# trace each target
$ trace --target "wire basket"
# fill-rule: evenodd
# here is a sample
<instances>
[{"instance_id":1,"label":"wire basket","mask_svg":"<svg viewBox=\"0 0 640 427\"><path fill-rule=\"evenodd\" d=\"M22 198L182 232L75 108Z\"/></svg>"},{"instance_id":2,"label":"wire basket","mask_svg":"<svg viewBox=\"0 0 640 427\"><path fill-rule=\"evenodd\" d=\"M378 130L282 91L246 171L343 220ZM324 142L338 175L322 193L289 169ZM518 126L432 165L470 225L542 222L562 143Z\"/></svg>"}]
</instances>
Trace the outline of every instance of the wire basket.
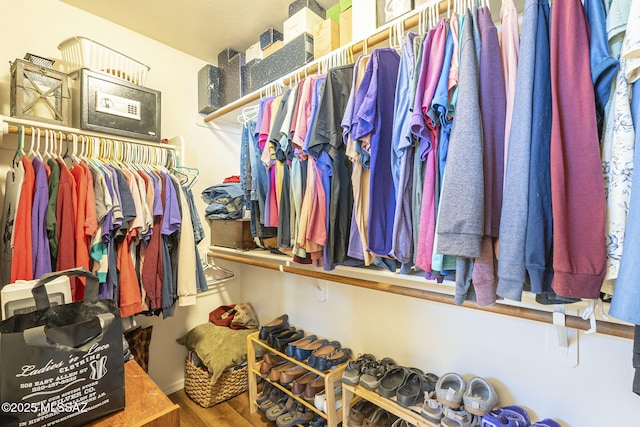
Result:
<instances>
[{"instance_id":1,"label":"wire basket","mask_svg":"<svg viewBox=\"0 0 640 427\"><path fill-rule=\"evenodd\" d=\"M248 389L248 369L246 365L241 368L224 372L215 383L211 383L211 375L208 371L196 366L186 357L185 364L185 377L184 390L188 396L202 407L210 407L234 397L244 392Z\"/></svg>"},{"instance_id":2,"label":"wire basket","mask_svg":"<svg viewBox=\"0 0 640 427\"><path fill-rule=\"evenodd\" d=\"M144 86L149 67L127 56L109 48L97 42L81 36L77 36L68 39L59 44L58 48L61 52L69 74L82 68L86 68L96 71L101 71L138 85Z\"/></svg>"}]
</instances>

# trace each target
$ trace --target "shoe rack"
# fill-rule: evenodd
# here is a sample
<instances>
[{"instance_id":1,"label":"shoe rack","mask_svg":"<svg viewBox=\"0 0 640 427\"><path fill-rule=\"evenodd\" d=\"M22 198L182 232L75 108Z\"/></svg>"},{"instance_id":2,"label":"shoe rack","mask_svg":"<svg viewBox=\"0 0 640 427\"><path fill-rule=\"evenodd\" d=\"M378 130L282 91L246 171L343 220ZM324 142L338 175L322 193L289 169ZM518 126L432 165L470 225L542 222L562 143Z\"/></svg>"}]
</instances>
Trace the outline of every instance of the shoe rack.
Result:
<instances>
[{"instance_id":1,"label":"shoe rack","mask_svg":"<svg viewBox=\"0 0 640 427\"><path fill-rule=\"evenodd\" d=\"M359 386L354 386L342 384L342 397L343 401L342 410L343 427L352 427L349 423L349 409L360 399L364 399L406 421L413 426L420 427L439 427L439 424L432 423L424 418L419 414L408 408L402 406L393 400L381 396L375 392Z\"/></svg>"},{"instance_id":2,"label":"shoe rack","mask_svg":"<svg viewBox=\"0 0 640 427\"><path fill-rule=\"evenodd\" d=\"M336 395L330 391L335 390L336 383L340 384L343 372L347 364L345 363L331 369L327 372L321 372L311 367L305 363L289 357L273 348L263 341L259 339L259 331L247 336L247 358L249 365L248 385L250 413L254 413L258 411L258 406L256 402L257 396L257 389L258 377L270 383L288 395L292 397L315 413L327 420L327 427L337 427L342 421L343 410L336 410ZM282 386L280 383L271 381L260 374L260 366L263 361L256 361L256 350L259 346L266 351L280 355L287 360L305 368L307 370L323 377L326 391L326 406L328 409L326 414L315 407L314 402L310 402L301 397L293 396L290 390Z\"/></svg>"}]
</instances>

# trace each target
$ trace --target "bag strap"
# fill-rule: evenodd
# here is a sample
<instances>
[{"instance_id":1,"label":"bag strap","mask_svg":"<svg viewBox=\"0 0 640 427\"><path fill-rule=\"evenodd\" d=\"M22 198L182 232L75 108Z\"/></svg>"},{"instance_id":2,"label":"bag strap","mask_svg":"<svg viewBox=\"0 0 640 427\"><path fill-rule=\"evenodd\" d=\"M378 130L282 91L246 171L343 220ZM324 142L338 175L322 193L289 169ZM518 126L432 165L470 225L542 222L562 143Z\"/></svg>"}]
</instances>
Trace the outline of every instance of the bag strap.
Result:
<instances>
[{"instance_id":1,"label":"bag strap","mask_svg":"<svg viewBox=\"0 0 640 427\"><path fill-rule=\"evenodd\" d=\"M23 338L26 344L30 346L49 348L54 350L75 351L79 351L86 352L94 345L102 340L106 331L115 320L115 315L112 313L105 313L96 315L100 324L101 332L83 345L75 347L53 342L48 338L45 331L46 329L45 325L27 329L23 331Z\"/></svg>"},{"instance_id":2,"label":"bag strap","mask_svg":"<svg viewBox=\"0 0 640 427\"><path fill-rule=\"evenodd\" d=\"M76 277L77 276L86 277L85 295L84 299L85 303L94 304L98 301L99 283L96 275L83 267L68 269L44 274L32 289L32 293L35 299L37 311L46 311L50 306L49 298L44 285L56 278L62 276Z\"/></svg>"}]
</instances>

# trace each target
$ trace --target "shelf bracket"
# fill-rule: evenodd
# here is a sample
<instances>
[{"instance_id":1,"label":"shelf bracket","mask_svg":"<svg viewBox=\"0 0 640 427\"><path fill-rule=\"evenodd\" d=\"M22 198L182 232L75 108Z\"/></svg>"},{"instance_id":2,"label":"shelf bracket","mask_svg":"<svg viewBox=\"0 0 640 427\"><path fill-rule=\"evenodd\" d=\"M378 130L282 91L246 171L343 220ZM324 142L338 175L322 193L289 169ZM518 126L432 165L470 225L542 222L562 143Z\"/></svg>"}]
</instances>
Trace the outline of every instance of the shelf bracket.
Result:
<instances>
[{"instance_id":1,"label":"shelf bracket","mask_svg":"<svg viewBox=\"0 0 640 427\"><path fill-rule=\"evenodd\" d=\"M566 354L568 351L569 342L568 344L568 330L566 324L565 310L563 305L554 307L553 318L553 324L556 331L558 343L560 350L561 354Z\"/></svg>"}]
</instances>

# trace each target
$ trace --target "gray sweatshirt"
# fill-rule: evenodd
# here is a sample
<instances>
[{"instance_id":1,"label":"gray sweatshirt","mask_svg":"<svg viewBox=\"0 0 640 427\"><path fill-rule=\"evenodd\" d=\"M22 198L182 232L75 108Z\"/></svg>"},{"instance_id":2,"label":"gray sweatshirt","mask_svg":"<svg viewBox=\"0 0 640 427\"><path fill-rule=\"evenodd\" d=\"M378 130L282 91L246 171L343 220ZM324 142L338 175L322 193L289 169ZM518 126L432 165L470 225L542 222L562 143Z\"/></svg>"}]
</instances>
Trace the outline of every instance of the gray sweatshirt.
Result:
<instances>
[{"instance_id":1,"label":"gray sweatshirt","mask_svg":"<svg viewBox=\"0 0 640 427\"><path fill-rule=\"evenodd\" d=\"M465 19L460 47L459 88L456 112L453 122L447 157L447 164L443 182L439 220L437 228L438 238L437 253L468 258L477 258L481 256L481 239L484 233L484 197L483 152L481 117L479 102L479 72L474 39L473 19ZM472 17L471 13L467 11L467 18Z\"/></svg>"}]
</instances>

